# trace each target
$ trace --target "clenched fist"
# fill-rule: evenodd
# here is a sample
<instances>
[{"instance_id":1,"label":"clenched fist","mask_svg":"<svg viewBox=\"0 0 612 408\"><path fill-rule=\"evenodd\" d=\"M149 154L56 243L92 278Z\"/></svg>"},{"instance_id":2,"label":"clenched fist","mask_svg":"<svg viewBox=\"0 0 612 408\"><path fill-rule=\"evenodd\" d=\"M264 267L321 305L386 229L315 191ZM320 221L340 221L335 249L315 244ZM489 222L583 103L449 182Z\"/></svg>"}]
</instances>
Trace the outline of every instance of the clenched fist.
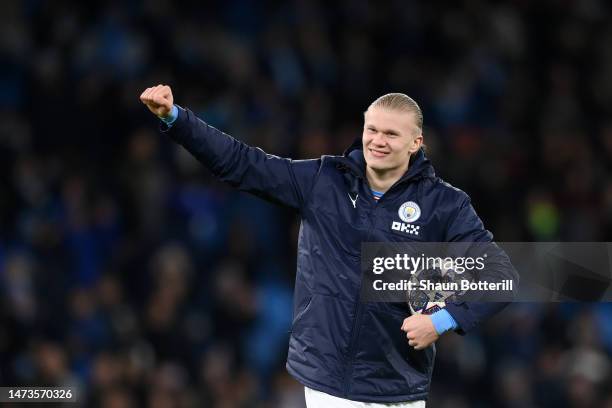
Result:
<instances>
[{"instance_id":1,"label":"clenched fist","mask_svg":"<svg viewBox=\"0 0 612 408\"><path fill-rule=\"evenodd\" d=\"M171 114L173 104L173 97L171 89L169 86L161 84L147 89L140 95L140 99L148 108L153 113L160 118L164 118Z\"/></svg>"},{"instance_id":2,"label":"clenched fist","mask_svg":"<svg viewBox=\"0 0 612 408\"><path fill-rule=\"evenodd\" d=\"M431 318L429 315L415 314L404 320L401 330L405 331L410 346L412 346L417 350L421 350L426 348L436 341L440 337L436 331Z\"/></svg>"}]
</instances>

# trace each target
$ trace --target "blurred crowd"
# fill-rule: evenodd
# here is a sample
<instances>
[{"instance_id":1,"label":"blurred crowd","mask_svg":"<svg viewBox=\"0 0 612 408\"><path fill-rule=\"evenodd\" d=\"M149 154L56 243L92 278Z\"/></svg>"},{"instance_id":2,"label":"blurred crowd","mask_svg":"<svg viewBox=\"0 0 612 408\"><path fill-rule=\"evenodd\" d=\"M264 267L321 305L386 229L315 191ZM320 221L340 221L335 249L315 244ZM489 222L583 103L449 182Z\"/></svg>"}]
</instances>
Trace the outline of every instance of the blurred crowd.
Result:
<instances>
[{"instance_id":1,"label":"blurred crowd","mask_svg":"<svg viewBox=\"0 0 612 408\"><path fill-rule=\"evenodd\" d=\"M78 388L83 407L303 407L303 388L283 369L290 325L298 219L294 213L232 190L213 179L192 157L157 132L158 122L137 99L144 88L161 83L172 85L176 102L239 139L277 155L302 159L340 153L361 133L362 113L373 99L386 92L404 92L415 98L424 110L427 149L439 176L469 193L476 210L498 241L612 241L612 9L604 0L485 1L431 2L409 1L230 1L180 3L167 0L90 2L14 0L2 3L0 34L0 385L63 385ZM516 304L470 336L446 335L440 340L429 408L493 407L612 407L612 304Z\"/></svg>"}]
</instances>

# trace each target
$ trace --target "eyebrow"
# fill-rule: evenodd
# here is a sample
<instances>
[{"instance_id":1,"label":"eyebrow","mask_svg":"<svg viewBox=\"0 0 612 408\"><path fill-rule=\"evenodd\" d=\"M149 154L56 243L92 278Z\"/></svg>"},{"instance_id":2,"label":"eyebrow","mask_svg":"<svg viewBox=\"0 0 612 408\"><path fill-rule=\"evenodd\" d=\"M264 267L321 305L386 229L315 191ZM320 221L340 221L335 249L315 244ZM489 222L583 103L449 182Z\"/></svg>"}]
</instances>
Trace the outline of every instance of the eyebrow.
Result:
<instances>
[{"instance_id":1,"label":"eyebrow","mask_svg":"<svg viewBox=\"0 0 612 408\"><path fill-rule=\"evenodd\" d=\"M386 134L395 135L400 135L400 132L396 130L392 129L380 129L380 131ZM377 129L376 126L375 126L371 124L366 124L366 128L370 128Z\"/></svg>"}]
</instances>

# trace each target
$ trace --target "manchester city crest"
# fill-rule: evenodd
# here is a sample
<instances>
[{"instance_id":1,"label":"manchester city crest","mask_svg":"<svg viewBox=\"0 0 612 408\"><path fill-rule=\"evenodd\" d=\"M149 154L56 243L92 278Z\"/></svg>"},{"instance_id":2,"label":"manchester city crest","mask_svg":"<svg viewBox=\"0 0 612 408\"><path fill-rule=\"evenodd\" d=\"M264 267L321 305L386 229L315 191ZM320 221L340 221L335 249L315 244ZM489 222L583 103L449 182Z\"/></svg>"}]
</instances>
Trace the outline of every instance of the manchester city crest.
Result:
<instances>
[{"instance_id":1,"label":"manchester city crest","mask_svg":"<svg viewBox=\"0 0 612 408\"><path fill-rule=\"evenodd\" d=\"M402 204L398 210L398 214L401 220L407 223L410 223L418 220L421 215L421 209L414 201L409 201Z\"/></svg>"}]
</instances>

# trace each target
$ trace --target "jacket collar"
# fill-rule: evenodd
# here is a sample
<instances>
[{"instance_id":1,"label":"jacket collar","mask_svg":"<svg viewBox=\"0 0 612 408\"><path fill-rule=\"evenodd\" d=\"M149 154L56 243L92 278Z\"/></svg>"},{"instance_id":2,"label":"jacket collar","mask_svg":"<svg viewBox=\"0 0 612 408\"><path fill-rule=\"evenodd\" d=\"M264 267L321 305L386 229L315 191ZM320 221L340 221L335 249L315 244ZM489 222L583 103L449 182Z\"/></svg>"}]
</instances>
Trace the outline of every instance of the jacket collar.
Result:
<instances>
[{"instance_id":1,"label":"jacket collar","mask_svg":"<svg viewBox=\"0 0 612 408\"><path fill-rule=\"evenodd\" d=\"M411 156L408 170L394 185L400 184L413 179L426 178L435 178L435 172L430 160L425 155L424 149L422 148ZM358 136L349 148L344 151L342 163L348 170L356 176L361 178L365 178L365 169L366 165L362 145L362 138Z\"/></svg>"}]
</instances>

